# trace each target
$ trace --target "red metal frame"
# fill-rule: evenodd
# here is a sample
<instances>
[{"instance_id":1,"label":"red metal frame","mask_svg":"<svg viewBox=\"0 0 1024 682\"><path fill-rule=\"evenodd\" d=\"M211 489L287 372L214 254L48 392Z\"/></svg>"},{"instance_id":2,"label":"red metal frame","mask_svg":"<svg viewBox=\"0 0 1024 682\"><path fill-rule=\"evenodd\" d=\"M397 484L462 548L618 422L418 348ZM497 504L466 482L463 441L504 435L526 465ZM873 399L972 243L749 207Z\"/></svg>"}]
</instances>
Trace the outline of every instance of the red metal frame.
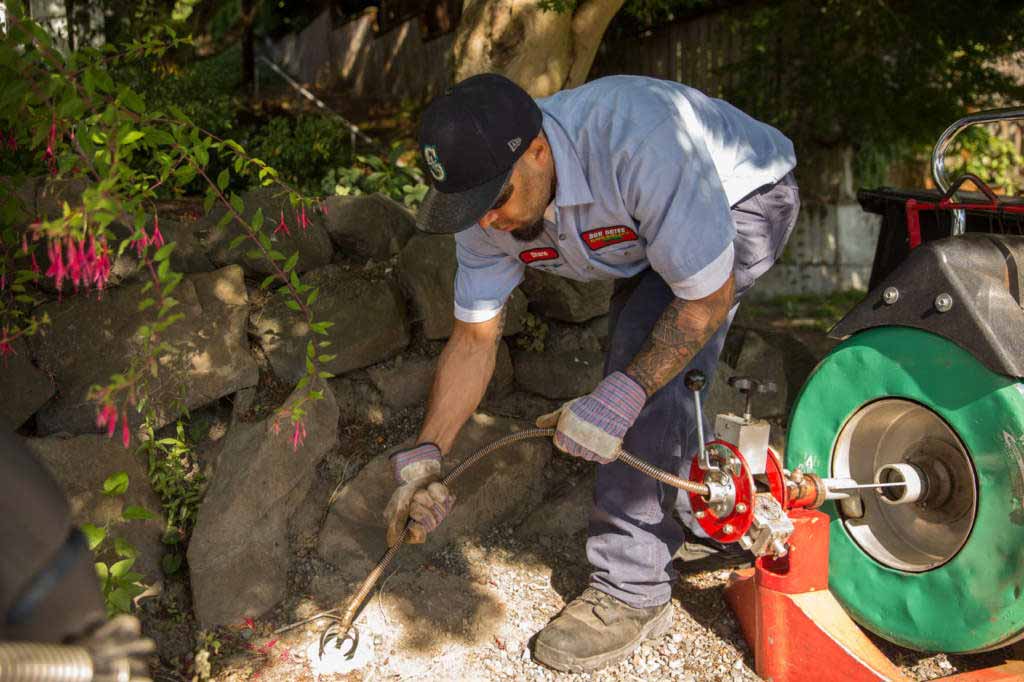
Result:
<instances>
[{"instance_id":1,"label":"red metal frame","mask_svg":"<svg viewBox=\"0 0 1024 682\"><path fill-rule=\"evenodd\" d=\"M971 174L963 174L938 202L919 201L914 199L907 200L905 207L908 238L909 246L911 250L920 245L922 241L919 215L922 210L981 210L999 212L1024 214L1024 204L1010 204L1000 200L991 189L979 178ZM954 202L952 198L954 194L967 179L975 184L986 197L989 202L962 203Z\"/></svg>"}]
</instances>

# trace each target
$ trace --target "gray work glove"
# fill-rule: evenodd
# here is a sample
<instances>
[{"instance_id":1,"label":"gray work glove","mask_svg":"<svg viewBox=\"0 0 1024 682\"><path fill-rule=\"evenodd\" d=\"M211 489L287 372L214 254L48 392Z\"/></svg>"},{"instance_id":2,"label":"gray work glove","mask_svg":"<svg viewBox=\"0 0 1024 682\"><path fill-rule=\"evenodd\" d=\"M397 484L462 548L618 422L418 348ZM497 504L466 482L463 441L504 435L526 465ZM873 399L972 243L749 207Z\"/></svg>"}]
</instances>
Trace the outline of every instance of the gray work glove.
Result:
<instances>
[{"instance_id":1,"label":"gray work glove","mask_svg":"<svg viewBox=\"0 0 1024 682\"><path fill-rule=\"evenodd\" d=\"M427 534L437 528L452 509L455 498L441 481L441 453L436 445L428 443L394 453L391 458L398 486L385 509L384 518L387 525L387 545L392 547L398 542L407 525L410 532L406 542L413 544L424 543Z\"/></svg>"}]
</instances>

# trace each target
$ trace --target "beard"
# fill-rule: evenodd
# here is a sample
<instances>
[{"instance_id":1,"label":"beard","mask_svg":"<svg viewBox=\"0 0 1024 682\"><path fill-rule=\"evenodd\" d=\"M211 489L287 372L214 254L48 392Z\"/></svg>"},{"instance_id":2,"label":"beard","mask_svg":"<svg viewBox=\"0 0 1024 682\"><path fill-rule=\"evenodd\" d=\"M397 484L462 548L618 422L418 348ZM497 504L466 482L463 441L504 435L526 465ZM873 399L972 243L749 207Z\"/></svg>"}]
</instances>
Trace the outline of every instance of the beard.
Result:
<instances>
[{"instance_id":1,"label":"beard","mask_svg":"<svg viewBox=\"0 0 1024 682\"><path fill-rule=\"evenodd\" d=\"M509 231L514 239L521 242L528 242L533 241L542 235L545 229L545 221L543 216L543 212L546 208L554 199L557 188L557 177L552 174L547 201L540 208L541 213L539 218L532 224Z\"/></svg>"},{"instance_id":2,"label":"beard","mask_svg":"<svg viewBox=\"0 0 1024 682\"><path fill-rule=\"evenodd\" d=\"M515 240L522 242L528 242L533 241L543 234L545 227L544 217L529 225L515 229L509 232Z\"/></svg>"}]
</instances>

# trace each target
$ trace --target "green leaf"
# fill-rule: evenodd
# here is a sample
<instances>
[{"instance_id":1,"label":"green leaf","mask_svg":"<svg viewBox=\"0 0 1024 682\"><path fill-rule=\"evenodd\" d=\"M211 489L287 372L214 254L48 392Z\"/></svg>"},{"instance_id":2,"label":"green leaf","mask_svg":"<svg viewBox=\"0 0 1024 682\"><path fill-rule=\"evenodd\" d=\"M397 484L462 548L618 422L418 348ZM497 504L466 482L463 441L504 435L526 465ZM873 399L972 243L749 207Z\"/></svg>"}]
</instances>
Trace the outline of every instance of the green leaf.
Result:
<instances>
[{"instance_id":1,"label":"green leaf","mask_svg":"<svg viewBox=\"0 0 1024 682\"><path fill-rule=\"evenodd\" d=\"M298 302L292 299L288 299L285 303L288 308L294 311L301 311L301 307Z\"/></svg>"},{"instance_id":2,"label":"green leaf","mask_svg":"<svg viewBox=\"0 0 1024 682\"><path fill-rule=\"evenodd\" d=\"M138 555L138 550L130 543L126 540L120 537L115 539L114 546L117 556L124 558L136 558Z\"/></svg>"},{"instance_id":3,"label":"green leaf","mask_svg":"<svg viewBox=\"0 0 1024 682\"><path fill-rule=\"evenodd\" d=\"M248 236L244 234L234 237L229 243L228 251L232 251L248 238Z\"/></svg>"},{"instance_id":4,"label":"green leaf","mask_svg":"<svg viewBox=\"0 0 1024 682\"><path fill-rule=\"evenodd\" d=\"M153 257L155 261L159 262L167 259L176 246L176 242L167 243L159 249Z\"/></svg>"},{"instance_id":5,"label":"green leaf","mask_svg":"<svg viewBox=\"0 0 1024 682\"><path fill-rule=\"evenodd\" d=\"M135 558L127 558L114 563L110 568L110 575L115 578L120 578L129 572L135 562Z\"/></svg>"},{"instance_id":6,"label":"green leaf","mask_svg":"<svg viewBox=\"0 0 1024 682\"><path fill-rule=\"evenodd\" d=\"M81 530L86 537L89 549L94 550L100 545L105 538L107 533L106 529L92 524L85 523L81 525Z\"/></svg>"},{"instance_id":7,"label":"green leaf","mask_svg":"<svg viewBox=\"0 0 1024 682\"><path fill-rule=\"evenodd\" d=\"M125 588L120 587L110 592L107 597L108 602L120 613L129 613L131 609L132 597Z\"/></svg>"},{"instance_id":8,"label":"green leaf","mask_svg":"<svg viewBox=\"0 0 1024 682\"><path fill-rule=\"evenodd\" d=\"M307 344L306 353L307 358L311 358L315 357L315 347L313 341L309 341Z\"/></svg>"},{"instance_id":9,"label":"green leaf","mask_svg":"<svg viewBox=\"0 0 1024 682\"><path fill-rule=\"evenodd\" d=\"M240 215L244 215L244 203L240 197L236 194L232 193L230 196L229 202L233 209Z\"/></svg>"},{"instance_id":10,"label":"green leaf","mask_svg":"<svg viewBox=\"0 0 1024 682\"><path fill-rule=\"evenodd\" d=\"M307 306L311 305L317 300L319 293L319 288L315 288L309 295L306 302Z\"/></svg>"},{"instance_id":11,"label":"green leaf","mask_svg":"<svg viewBox=\"0 0 1024 682\"><path fill-rule=\"evenodd\" d=\"M137 130L130 130L121 137L120 144L124 145L133 143L143 138L145 134L144 132Z\"/></svg>"},{"instance_id":12,"label":"green leaf","mask_svg":"<svg viewBox=\"0 0 1024 682\"><path fill-rule=\"evenodd\" d=\"M114 496L123 494L127 491L129 484L129 478L127 472L121 471L113 474L106 479L103 483L103 494L110 496Z\"/></svg>"},{"instance_id":13,"label":"green leaf","mask_svg":"<svg viewBox=\"0 0 1024 682\"><path fill-rule=\"evenodd\" d=\"M230 173L226 168L219 173L217 180L217 184L218 188L222 191L226 189L230 180Z\"/></svg>"},{"instance_id":14,"label":"green leaf","mask_svg":"<svg viewBox=\"0 0 1024 682\"><path fill-rule=\"evenodd\" d=\"M182 562L181 554L175 553L168 553L163 555L161 562L161 567L166 575L174 575L180 569Z\"/></svg>"},{"instance_id":15,"label":"green leaf","mask_svg":"<svg viewBox=\"0 0 1024 682\"><path fill-rule=\"evenodd\" d=\"M109 568L104 562L98 562L94 564L97 575L101 583L101 586L105 586L109 578Z\"/></svg>"},{"instance_id":16,"label":"green leaf","mask_svg":"<svg viewBox=\"0 0 1024 682\"><path fill-rule=\"evenodd\" d=\"M145 508L137 505L127 505L122 512L122 517L126 520L147 520L156 518L156 515L152 512Z\"/></svg>"},{"instance_id":17,"label":"green leaf","mask_svg":"<svg viewBox=\"0 0 1024 682\"><path fill-rule=\"evenodd\" d=\"M266 277L260 284L260 289L265 289L269 287L277 277L277 274L271 274Z\"/></svg>"},{"instance_id":18,"label":"green leaf","mask_svg":"<svg viewBox=\"0 0 1024 682\"><path fill-rule=\"evenodd\" d=\"M291 271L294 267L298 260L299 256L299 252L297 251L290 256L286 262L283 267L286 272Z\"/></svg>"},{"instance_id":19,"label":"green leaf","mask_svg":"<svg viewBox=\"0 0 1024 682\"><path fill-rule=\"evenodd\" d=\"M258 230L262 227L264 220L262 208L258 208L252 218L252 227L254 230Z\"/></svg>"},{"instance_id":20,"label":"green leaf","mask_svg":"<svg viewBox=\"0 0 1024 682\"><path fill-rule=\"evenodd\" d=\"M137 308L138 312L142 312L150 307L155 304L155 300L152 298L146 298L139 303Z\"/></svg>"}]
</instances>

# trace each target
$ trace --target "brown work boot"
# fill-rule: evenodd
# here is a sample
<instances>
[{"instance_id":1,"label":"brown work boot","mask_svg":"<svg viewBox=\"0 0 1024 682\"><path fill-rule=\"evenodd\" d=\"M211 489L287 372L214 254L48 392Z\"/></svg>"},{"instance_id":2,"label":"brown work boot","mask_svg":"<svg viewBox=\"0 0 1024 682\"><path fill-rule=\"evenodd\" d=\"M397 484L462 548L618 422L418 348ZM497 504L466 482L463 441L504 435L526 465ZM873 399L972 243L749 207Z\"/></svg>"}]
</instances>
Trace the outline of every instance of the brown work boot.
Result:
<instances>
[{"instance_id":1,"label":"brown work boot","mask_svg":"<svg viewBox=\"0 0 1024 682\"><path fill-rule=\"evenodd\" d=\"M577 673L590 672L627 658L642 641L663 636L670 630L673 618L671 602L651 608L635 608L592 587L588 587L583 593L564 608L562 612L545 627L536 638L534 653L535 659L556 670Z\"/></svg>"}]
</instances>

